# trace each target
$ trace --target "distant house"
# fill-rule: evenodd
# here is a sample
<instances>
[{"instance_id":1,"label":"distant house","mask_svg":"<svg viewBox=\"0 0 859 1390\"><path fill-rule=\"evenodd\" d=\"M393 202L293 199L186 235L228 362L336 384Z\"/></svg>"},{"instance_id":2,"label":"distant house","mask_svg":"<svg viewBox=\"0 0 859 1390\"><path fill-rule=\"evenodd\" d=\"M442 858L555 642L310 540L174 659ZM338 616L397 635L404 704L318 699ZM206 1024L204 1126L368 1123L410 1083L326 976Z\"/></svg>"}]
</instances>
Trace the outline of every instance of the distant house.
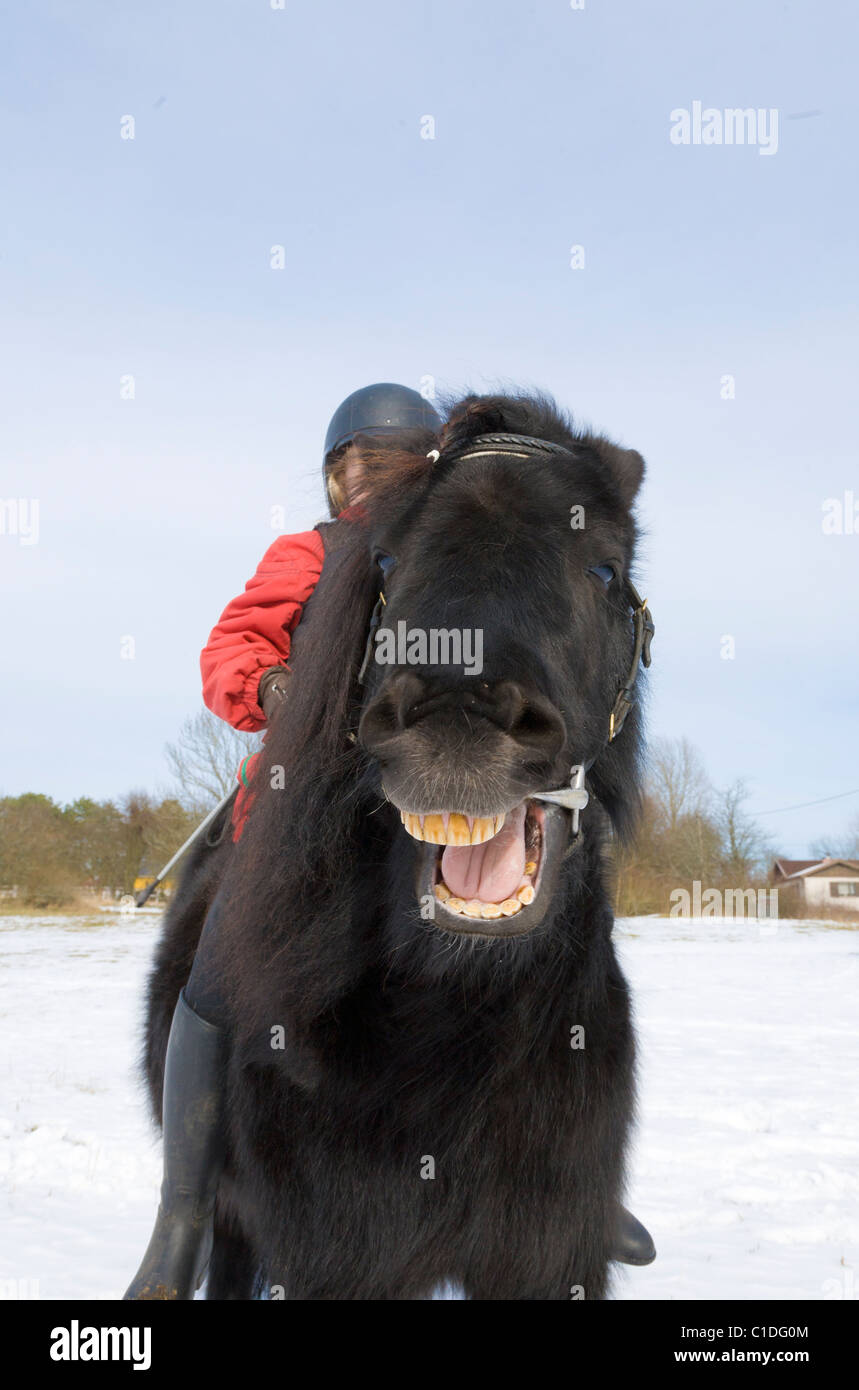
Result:
<instances>
[{"instance_id":1,"label":"distant house","mask_svg":"<svg viewBox=\"0 0 859 1390\"><path fill-rule=\"evenodd\" d=\"M798 860L776 859L771 876L772 885L782 891L789 891L797 894L807 909L817 915L835 907L859 914L859 860L824 858L816 860Z\"/></svg>"},{"instance_id":2,"label":"distant house","mask_svg":"<svg viewBox=\"0 0 859 1390\"><path fill-rule=\"evenodd\" d=\"M153 904L171 897L175 886L174 880L167 878L160 885L150 900ZM133 886L133 893L135 897L149 886L155 877L155 874L140 874L135 878Z\"/></svg>"},{"instance_id":3,"label":"distant house","mask_svg":"<svg viewBox=\"0 0 859 1390\"><path fill-rule=\"evenodd\" d=\"M152 861L149 855L144 855L133 884L133 894L136 898L142 891L146 889L156 876L152 868ZM153 905L166 900L172 896L175 886L175 880L171 877L162 881L150 900Z\"/></svg>"}]
</instances>

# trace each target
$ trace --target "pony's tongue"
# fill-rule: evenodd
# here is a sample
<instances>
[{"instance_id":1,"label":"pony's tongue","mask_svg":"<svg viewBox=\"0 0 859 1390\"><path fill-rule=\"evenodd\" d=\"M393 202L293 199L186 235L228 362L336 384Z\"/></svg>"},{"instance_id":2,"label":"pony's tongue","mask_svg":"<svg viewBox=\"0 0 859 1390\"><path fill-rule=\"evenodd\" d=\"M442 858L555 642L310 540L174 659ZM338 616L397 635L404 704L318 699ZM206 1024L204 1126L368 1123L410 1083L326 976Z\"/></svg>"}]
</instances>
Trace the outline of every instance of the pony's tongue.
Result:
<instances>
[{"instance_id":1,"label":"pony's tongue","mask_svg":"<svg viewBox=\"0 0 859 1390\"><path fill-rule=\"evenodd\" d=\"M523 803L507 814L502 830L486 843L469 847L446 846L442 856L441 865L442 878L452 894L467 900L472 899L500 903L514 894L522 881L526 861L525 830L526 807Z\"/></svg>"}]
</instances>

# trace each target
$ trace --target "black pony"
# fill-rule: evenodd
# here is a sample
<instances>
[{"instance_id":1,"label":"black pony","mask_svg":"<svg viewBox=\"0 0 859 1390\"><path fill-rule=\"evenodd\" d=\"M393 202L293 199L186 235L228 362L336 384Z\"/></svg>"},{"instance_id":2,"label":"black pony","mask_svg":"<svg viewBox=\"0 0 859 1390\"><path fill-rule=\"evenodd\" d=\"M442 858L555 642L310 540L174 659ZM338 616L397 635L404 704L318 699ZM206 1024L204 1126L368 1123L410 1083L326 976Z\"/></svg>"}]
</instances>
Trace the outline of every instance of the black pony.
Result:
<instances>
[{"instance_id":1,"label":"black pony","mask_svg":"<svg viewBox=\"0 0 859 1390\"><path fill-rule=\"evenodd\" d=\"M470 1299L598 1299L606 1295L610 1244L633 1105L633 1040L627 987L614 955L606 862L608 835L628 833L637 805L641 721L631 695L646 613L629 581L636 535L630 509L644 471L639 454L577 430L544 397L465 397L450 413L439 458L401 459L401 479L373 491L362 523L335 523L320 584L299 630L290 695L269 730L247 830L236 848L197 852L169 913L150 987L146 1070L157 1115L169 1025L214 888L222 881L226 904L219 948L231 1019L227 1090L229 1155L219 1190L208 1298L419 1299L445 1281L459 1282ZM586 768L590 803L581 814L537 795L568 787L573 766Z\"/></svg>"}]
</instances>

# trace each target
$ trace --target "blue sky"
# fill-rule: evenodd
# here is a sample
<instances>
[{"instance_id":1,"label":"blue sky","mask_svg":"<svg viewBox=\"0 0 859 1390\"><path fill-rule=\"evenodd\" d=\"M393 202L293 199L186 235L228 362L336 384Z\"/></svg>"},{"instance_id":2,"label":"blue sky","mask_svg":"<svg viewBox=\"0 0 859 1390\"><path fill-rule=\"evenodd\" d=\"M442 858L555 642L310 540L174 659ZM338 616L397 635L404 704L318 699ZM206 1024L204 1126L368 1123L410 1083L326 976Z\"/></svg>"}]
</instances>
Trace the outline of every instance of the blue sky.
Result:
<instances>
[{"instance_id":1,"label":"blue sky","mask_svg":"<svg viewBox=\"0 0 859 1390\"><path fill-rule=\"evenodd\" d=\"M274 11L268 1L45 3L6 17L0 95L3 200L0 497L39 499L39 543L0 534L3 611L0 791L105 796L166 781L162 745L200 704L198 653L226 601L241 589L272 538L271 507L285 506L289 530L321 518L320 448L328 418L342 396L369 380L436 381L440 390L533 385L647 457L640 576L657 621L650 703L651 730L697 743L717 785L745 776L759 812L859 788L856 727L858 534L824 535L823 502L859 490L856 438L856 8L847 2L587 3L577 12L565 0L287 5ZM779 111L778 147L672 145L670 112L693 104ZM859 796L766 819L778 848L794 856L859 810ZM585 269L570 269L571 245L585 247ZM271 246L285 247L285 269L270 269ZM735 377L735 400L720 398L723 375ZM133 374L135 399L121 399L120 380ZM720 657L723 635L735 637L735 659ZM125 115L135 117L135 139L119 138ZM135 660L120 658L125 635L135 637ZM421 139L423 117L435 120L435 139Z\"/></svg>"}]
</instances>

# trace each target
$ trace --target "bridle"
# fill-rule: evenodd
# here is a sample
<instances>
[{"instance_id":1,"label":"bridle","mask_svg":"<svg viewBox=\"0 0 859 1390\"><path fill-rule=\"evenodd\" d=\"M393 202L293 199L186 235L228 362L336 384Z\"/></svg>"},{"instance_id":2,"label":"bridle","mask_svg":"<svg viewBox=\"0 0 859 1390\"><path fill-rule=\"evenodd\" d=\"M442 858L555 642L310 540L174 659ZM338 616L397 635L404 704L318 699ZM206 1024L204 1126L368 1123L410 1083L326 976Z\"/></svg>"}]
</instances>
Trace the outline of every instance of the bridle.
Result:
<instances>
[{"instance_id":1,"label":"bridle","mask_svg":"<svg viewBox=\"0 0 859 1390\"><path fill-rule=\"evenodd\" d=\"M656 629L648 605L629 579L623 578L623 593L633 625L634 639L632 659L625 680L618 693L609 715L607 735L597 752L589 760L573 765L568 786L530 794L529 799L559 805L571 811L573 839L579 834L580 813L590 801L584 780L603 751L620 733L635 701L635 689L641 666L649 667L651 663L651 643ZM457 450L433 451L426 456L435 461L427 488L407 509L402 524L423 506L442 473L448 472L453 463L476 457L500 455L525 458L538 453L572 453L569 447L532 437L507 433L484 434ZM371 618L363 657L357 678L358 684L363 686L372 656L374 641L386 605L385 586L396 566L396 557L377 551L375 559L381 573L381 582Z\"/></svg>"},{"instance_id":2,"label":"bridle","mask_svg":"<svg viewBox=\"0 0 859 1390\"><path fill-rule=\"evenodd\" d=\"M641 665L649 667L651 663L650 649L655 627L646 600L641 598L631 581L625 578L624 587L633 622L634 636L633 655L626 679L619 691L610 713L607 737L595 754L588 761L572 766L569 786L555 790L532 794L530 799L561 805L572 812L572 834L574 838L579 833L579 813L588 805L589 795L585 785L585 778L606 746L613 742L622 729L628 714L635 702L635 688Z\"/></svg>"}]
</instances>

